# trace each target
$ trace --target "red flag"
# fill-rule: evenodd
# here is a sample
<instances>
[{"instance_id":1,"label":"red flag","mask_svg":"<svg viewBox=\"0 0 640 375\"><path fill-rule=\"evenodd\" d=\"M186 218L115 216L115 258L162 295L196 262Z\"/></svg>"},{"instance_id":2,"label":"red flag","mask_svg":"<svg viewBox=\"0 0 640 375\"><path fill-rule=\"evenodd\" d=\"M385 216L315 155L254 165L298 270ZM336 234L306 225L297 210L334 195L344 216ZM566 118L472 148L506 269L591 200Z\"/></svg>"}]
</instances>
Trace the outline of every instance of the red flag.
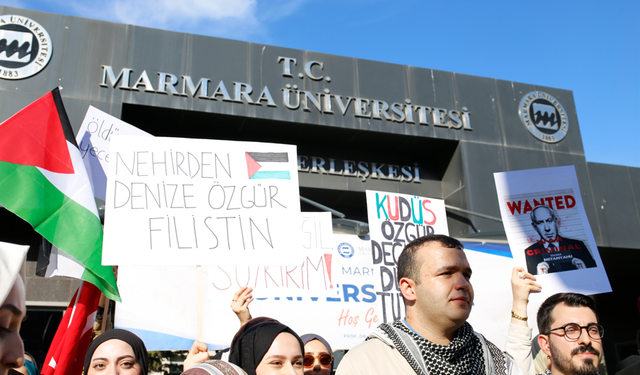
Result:
<instances>
[{"instance_id":1,"label":"red flag","mask_svg":"<svg viewBox=\"0 0 640 375\"><path fill-rule=\"evenodd\" d=\"M92 284L87 282L82 282L68 306L47 354L41 374L46 375L82 375L85 355L91 340L92 333L101 294L100 290Z\"/></svg>"}]
</instances>

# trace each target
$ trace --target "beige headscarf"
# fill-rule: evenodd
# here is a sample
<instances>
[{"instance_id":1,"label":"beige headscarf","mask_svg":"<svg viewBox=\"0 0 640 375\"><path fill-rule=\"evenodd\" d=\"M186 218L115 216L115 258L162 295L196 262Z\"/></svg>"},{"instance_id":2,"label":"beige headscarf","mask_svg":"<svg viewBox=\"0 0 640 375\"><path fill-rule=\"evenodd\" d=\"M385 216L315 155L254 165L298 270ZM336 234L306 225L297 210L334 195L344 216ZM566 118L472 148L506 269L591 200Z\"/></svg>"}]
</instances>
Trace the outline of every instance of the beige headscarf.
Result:
<instances>
[{"instance_id":1,"label":"beige headscarf","mask_svg":"<svg viewBox=\"0 0 640 375\"><path fill-rule=\"evenodd\" d=\"M18 276L27 252L30 246L25 245L20 245L4 242L0 242L0 305L4 302L11 290L15 281Z\"/></svg>"}]
</instances>

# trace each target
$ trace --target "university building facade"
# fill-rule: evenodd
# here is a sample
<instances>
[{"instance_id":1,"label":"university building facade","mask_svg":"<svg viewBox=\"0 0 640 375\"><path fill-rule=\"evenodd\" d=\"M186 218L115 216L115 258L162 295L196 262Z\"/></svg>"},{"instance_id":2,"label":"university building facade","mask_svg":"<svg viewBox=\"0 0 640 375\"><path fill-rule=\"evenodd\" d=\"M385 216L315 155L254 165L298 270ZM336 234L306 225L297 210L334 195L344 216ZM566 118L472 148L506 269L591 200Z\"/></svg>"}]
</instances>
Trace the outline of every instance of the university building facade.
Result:
<instances>
[{"instance_id":1,"label":"university building facade","mask_svg":"<svg viewBox=\"0 0 640 375\"><path fill-rule=\"evenodd\" d=\"M0 54L0 118L2 122L30 103L59 85L69 117L76 133L89 106L95 107L156 136L220 139L296 144L298 152L298 170L303 212L326 207L343 214L334 218L334 230L367 235L365 190L378 190L445 199L449 232L456 238L506 242L492 173L497 172L570 165L575 167L587 216L614 292L595 296L606 333L604 341L606 358L611 369L634 348L634 335L638 329L640 284L635 272L640 260L640 168L586 162L573 93L568 90L258 44L152 29L2 6L0 10L0 37L8 46ZM36 340L55 320L75 291L77 281L63 278L43 279L34 275L40 238L29 226L2 207L0 212L3 228L1 240L32 245L28 256L27 294L28 310L38 318L25 322L25 340ZM117 130L96 123L96 131L106 138Z\"/></svg>"}]
</instances>

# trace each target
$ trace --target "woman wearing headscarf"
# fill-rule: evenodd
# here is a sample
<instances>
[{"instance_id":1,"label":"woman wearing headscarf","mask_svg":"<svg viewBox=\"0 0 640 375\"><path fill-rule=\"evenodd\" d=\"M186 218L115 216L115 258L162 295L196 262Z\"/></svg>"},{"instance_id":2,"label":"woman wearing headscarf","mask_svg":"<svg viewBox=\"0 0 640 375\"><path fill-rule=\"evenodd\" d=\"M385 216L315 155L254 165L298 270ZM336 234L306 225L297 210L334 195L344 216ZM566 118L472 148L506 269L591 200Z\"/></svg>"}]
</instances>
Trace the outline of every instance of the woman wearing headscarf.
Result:
<instances>
[{"instance_id":1,"label":"woman wearing headscarf","mask_svg":"<svg viewBox=\"0 0 640 375\"><path fill-rule=\"evenodd\" d=\"M316 334L306 334L301 336L301 339L304 345L304 375L331 375L333 368L333 352L330 345L324 338Z\"/></svg>"},{"instance_id":2,"label":"woman wearing headscarf","mask_svg":"<svg viewBox=\"0 0 640 375\"><path fill-rule=\"evenodd\" d=\"M19 333L22 323L26 315L25 290L23 276L19 274L29 247L0 242L0 364L0 375L6 375L9 370L21 367L24 363L23 343Z\"/></svg>"},{"instance_id":3,"label":"woman wearing headscarf","mask_svg":"<svg viewBox=\"0 0 640 375\"><path fill-rule=\"evenodd\" d=\"M120 375L148 375L148 353L142 340L136 335L128 331L120 329L114 329L106 332L97 337L90 345L85 357L84 370L84 375L98 375L104 373L117 373Z\"/></svg>"},{"instance_id":4,"label":"woman wearing headscarf","mask_svg":"<svg viewBox=\"0 0 640 375\"><path fill-rule=\"evenodd\" d=\"M282 374L303 375L303 361L304 345L300 338L295 332L285 325L276 321L265 321L249 328L237 338L231 349L229 362L236 364L246 371L248 375L263 375Z\"/></svg>"}]
</instances>

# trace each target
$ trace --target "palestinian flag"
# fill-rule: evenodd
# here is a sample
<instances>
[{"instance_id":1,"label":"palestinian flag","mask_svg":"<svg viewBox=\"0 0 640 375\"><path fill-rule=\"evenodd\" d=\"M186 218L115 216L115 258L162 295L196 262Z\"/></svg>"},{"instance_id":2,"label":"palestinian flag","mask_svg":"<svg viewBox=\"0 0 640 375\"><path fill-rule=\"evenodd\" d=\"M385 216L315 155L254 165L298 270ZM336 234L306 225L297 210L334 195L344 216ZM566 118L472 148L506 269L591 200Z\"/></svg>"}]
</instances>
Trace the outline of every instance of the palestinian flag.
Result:
<instances>
[{"instance_id":1,"label":"palestinian flag","mask_svg":"<svg viewBox=\"0 0 640 375\"><path fill-rule=\"evenodd\" d=\"M288 166L288 154L285 152L245 152L249 179L290 179L290 173L286 169Z\"/></svg>"},{"instance_id":2,"label":"palestinian flag","mask_svg":"<svg viewBox=\"0 0 640 375\"><path fill-rule=\"evenodd\" d=\"M101 266L103 233L89 179L58 89L56 88L20 111L0 125L0 204L31 224L33 228L62 252L79 263L83 268L80 278L97 286L108 298L120 301L113 271L111 266Z\"/></svg>"}]
</instances>

